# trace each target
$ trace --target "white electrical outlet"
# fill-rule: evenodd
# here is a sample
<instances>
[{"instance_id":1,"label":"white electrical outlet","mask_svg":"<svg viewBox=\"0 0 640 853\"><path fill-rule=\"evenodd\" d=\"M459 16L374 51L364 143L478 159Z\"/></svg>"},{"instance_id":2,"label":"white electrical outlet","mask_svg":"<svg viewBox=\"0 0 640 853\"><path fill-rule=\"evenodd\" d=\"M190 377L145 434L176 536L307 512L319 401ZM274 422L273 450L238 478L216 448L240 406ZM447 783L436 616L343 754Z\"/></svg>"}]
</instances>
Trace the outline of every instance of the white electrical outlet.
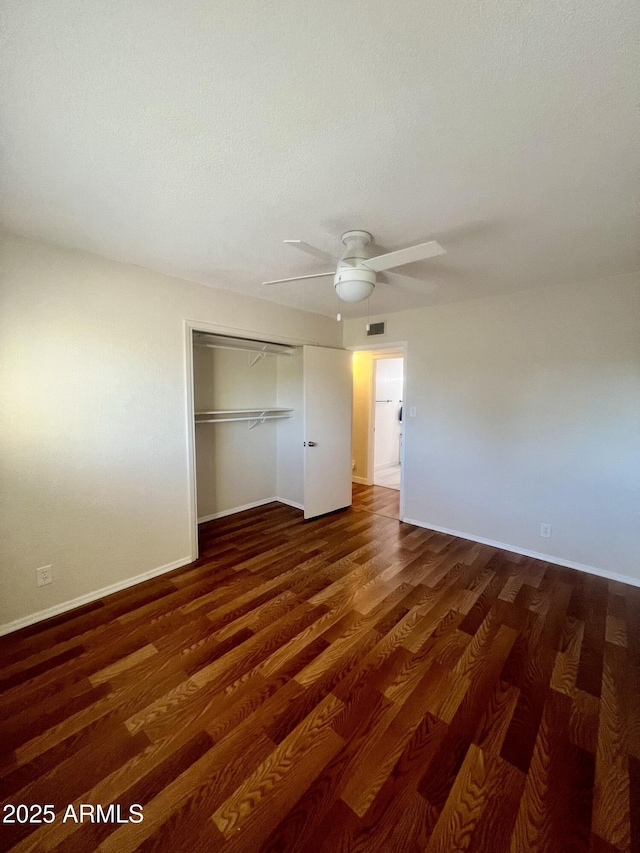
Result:
<instances>
[{"instance_id":1,"label":"white electrical outlet","mask_svg":"<svg viewBox=\"0 0 640 853\"><path fill-rule=\"evenodd\" d=\"M552 528L551 524L547 523L541 523L540 528L540 536L544 538L550 538L552 534Z\"/></svg>"},{"instance_id":2,"label":"white electrical outlet","mask_svg":"<svg viewBox=\"0 0 640 853\"><path fill-rule=\"evenodd\" d=\"M409 416L412 417L416 417L416 407L413 406L409 408Z\"/></svg>"},{"instance_id":3,"label":"white electrical outlet","mask_svg":"<svg viewBox=\"0 0 640 853\"><path fill-rule=\"evenodd\" d=\"M42 586L47 585L52 583L52 567L53 566L49 565L36 569L37 586Z\"/></svg>"}]
</instances>

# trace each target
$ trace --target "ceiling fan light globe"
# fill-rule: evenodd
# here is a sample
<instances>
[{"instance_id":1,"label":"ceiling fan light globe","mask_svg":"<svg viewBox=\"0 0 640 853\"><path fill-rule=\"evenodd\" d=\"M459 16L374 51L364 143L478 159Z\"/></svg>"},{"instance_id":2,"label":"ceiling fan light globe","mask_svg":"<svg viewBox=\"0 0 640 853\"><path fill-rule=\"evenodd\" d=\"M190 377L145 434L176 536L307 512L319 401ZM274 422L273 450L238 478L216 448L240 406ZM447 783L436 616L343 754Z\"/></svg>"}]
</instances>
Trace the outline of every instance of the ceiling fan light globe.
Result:
<instances>
[{"instance_id":1,"label":"ceiling fan light globe","mask_svg":"<svg viewBox=\"0 0 640 853\"><path fill-rule=\"evenodd\" d=\"M346 302L354 303L362 301L368 298L372 293L375 287L375 273L369 271L353 269L345 269L339 271L335 277L334 282L336 291L340 299Z\"/></svg>"}]
</instances>

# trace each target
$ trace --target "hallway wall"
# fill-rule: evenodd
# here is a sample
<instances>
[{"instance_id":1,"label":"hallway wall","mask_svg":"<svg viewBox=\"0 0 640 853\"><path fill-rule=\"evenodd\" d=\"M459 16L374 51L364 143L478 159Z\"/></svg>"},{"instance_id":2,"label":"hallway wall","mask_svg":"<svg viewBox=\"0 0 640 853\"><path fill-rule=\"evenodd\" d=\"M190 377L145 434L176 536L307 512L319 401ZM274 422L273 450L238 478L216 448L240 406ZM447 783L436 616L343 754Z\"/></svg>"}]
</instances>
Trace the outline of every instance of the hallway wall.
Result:
<instances>
[{"instance_id":1,"label":"hallway wall","mask_svg":"<svg viewBox=\"0 0 640 853\"><path fill-rule=\"evenodd\" d=\"M400 448L401 426L399 418L403 389L403 358L383 358L375 360L375 422L374 445L374 469L378 469L400 464Z\"/></svg>"}]
</instances>

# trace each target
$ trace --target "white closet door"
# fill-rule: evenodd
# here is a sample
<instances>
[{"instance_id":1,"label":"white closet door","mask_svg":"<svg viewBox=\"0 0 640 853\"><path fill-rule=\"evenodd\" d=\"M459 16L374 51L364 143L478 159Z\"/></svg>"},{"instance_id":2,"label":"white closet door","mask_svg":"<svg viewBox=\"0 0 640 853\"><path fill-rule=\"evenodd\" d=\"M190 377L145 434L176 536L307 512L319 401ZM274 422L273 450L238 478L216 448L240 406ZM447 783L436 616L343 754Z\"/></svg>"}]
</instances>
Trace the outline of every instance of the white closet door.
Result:
<instances>
[{"instance_id":1,"label":"white closet door","mask_svg":"<svg viewBox=\"0 0 640 853\"><path fill-rule=\"evenodd\" d=\"M304 488L304 518L308 519L352 505L351 467L352 368L352 353L342 350L310 346L305 346L303 382L304 390L304 439L305 443Z\"/></svg>"}]
</instances>

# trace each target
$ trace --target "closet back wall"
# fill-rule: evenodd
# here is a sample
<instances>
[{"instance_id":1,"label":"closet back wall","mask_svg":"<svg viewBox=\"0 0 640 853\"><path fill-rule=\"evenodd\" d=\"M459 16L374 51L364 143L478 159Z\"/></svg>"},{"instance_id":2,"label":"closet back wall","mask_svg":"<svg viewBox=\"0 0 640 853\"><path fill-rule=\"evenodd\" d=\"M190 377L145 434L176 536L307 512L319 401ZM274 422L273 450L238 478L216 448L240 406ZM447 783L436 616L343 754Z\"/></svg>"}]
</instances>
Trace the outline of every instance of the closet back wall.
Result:
<instances>
[{"instance_id":1,"label":"closet back wall","mask_svg":"<svg viewBox=\"0 0 640 853\"><path fill-rule=\"evenodd\" d=\"M196 462L198 518L200 522L251 506L274 497L276 493L277 420L269 420L250 429L249 422L211 423L196 425ZM194 346L194 399L196 412L201 411L249 408L262 405L266 407L275 405L277 394L277 359L285 360L286 356L268 356L250 364L257 357L252 353L215 348Z\"/></svg>"}]
</instances>

